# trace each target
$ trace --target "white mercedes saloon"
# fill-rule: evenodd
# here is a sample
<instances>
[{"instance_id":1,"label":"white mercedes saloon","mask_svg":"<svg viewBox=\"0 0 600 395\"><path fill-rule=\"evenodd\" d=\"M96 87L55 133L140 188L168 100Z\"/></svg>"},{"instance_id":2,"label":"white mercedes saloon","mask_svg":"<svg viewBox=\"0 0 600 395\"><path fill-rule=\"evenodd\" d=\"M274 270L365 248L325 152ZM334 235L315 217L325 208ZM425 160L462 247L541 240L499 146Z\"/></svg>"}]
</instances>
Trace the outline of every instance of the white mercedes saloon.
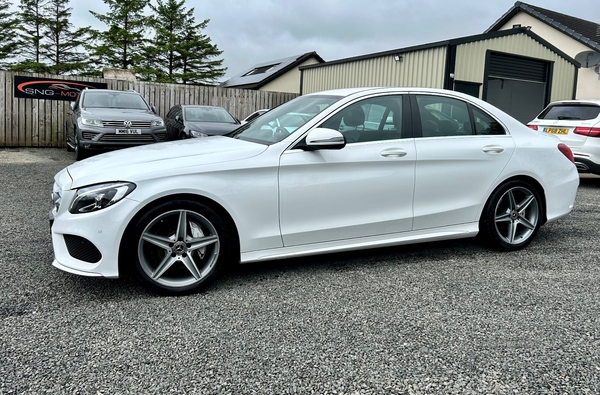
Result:
<instances>
[{"instance_id":1,"label":"white mercedes saloon","mask_svg":"<svg viewBox=\"0 0 600 395\"><path fill-rule=\"evenodd\" d=\"M150 289L171 295L197 292L209 284L226 265L421 242L480 236L491 245L502 250L517 250L529 244L544 223L563 217L573 210L579 179L571 150L554 135L532 130L484 101L452 91L417 88L357 88L321 92L300 96L225 135L147 145L98 155L71 165L56 174L52 195L53 207L50 216L55 267L78 275L116 278L125 270L132 270Z\"/></svg>"}]
</instances>

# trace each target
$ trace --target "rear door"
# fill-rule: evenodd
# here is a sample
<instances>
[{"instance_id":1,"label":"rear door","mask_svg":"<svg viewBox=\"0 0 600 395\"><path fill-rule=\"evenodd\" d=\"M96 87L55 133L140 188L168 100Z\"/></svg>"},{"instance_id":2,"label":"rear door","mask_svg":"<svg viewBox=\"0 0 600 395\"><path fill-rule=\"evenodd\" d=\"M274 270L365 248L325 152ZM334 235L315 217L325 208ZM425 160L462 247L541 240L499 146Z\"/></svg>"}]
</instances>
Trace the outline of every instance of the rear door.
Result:
<instances>
[{"instance_id":1,"label":"rear door","mask_svg":"<svg viewBox=\"0 0 600 395\"><path fill-rule=\"evenodd\" d=\"M468 223L478 221L482 205L485 201L493 184L506 166L515 149L514 140L490 114L463 101L441 95L420 94L412 96L415 142L417 157L415 184L414 213L414 221L413 230L417 230Z\"/></svg>"}]
</instances>

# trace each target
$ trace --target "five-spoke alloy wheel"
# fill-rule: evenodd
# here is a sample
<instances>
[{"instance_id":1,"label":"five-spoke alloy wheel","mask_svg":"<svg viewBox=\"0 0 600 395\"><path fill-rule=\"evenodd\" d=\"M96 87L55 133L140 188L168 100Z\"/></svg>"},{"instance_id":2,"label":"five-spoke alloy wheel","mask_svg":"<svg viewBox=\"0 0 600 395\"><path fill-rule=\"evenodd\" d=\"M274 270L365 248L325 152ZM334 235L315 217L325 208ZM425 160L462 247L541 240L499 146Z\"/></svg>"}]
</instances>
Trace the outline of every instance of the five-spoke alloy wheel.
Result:
<instances>
[{"instance_id":1,"label":"five-spoke alloy wheel","mask_svg":"<svg viewBox=\"0 0 600 395\"><path fill-rule=\"evenodd\" d=\"M137 274L150 287L162 293L181 294L196 292L205 287L216 275L229 257L229 237L226 225L216 213L209 207L193 201L173 201L159 205L141 217L134 229L131 250Z\"/></svg>"},{"instance_id":2,"label":"five-spoke alloy wheel","mask_svg":"<svg viewBox=\"0 0 600 395\"><path fill-rule=\"evenodd\" d=\"M536 189L526 182L522 181L511 181L501 186L493 193L485 207L480 224L480 229L491 243L504 250L516 250L524 247L531 242L542 224L542 201Z\"/></svg>"}]
</instances>

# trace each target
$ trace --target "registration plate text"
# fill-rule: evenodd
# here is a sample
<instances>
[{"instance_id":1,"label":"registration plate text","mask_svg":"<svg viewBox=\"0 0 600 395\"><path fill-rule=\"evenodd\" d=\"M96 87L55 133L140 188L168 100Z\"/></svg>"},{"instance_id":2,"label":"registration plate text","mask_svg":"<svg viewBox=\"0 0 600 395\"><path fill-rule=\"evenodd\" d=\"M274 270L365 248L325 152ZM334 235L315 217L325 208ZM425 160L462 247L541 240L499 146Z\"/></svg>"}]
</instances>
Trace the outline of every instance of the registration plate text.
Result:
<instances>
[{"instance_id":1,"label":"registration plate text","mask_svg":"<svg viewBox=\"0 0 600 395\"><path fill-rule=\"evenodd\" d=\"M116 129L116 134L141 134L141 129Z\"/></svg>"},{"instance_id":2,"label":"registration plate text","mask_svg":"<svg viewBox=\"0 0 600 395\"><path fill-rule=\"evenodd\" d=\"M548 127L544 129L546 133L557 134L568 134L569 129L567 128L552 128Z\"/></svg>"}]
</instances>

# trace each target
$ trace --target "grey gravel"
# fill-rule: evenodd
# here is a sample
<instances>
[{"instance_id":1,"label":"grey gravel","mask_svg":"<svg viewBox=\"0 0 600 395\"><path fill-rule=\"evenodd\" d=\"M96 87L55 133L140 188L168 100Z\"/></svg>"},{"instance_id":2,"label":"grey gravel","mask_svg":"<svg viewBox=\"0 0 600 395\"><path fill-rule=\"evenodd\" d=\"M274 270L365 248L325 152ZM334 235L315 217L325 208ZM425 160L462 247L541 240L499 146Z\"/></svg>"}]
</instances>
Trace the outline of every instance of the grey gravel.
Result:
<instances>
[{"instance_id":1,"label":"grey gravel","mask_svg":"<svg viewBox=\"0 0 600 395\"><path fill-rule=\"evenodd\" d=\"M0 149L0 394L600 394L600 237L600 177L582 175L575 211L569 216L543 227L536 240L522 252L500 253L471 240L443 242L314 257L243 266L223 276L204 293L183 297L164 297L151 294L132 279L113 280L79 277L51 267L53 256L47 217L53 174L73 161L73 154L61 149Z\"/></svg>"}]
</instances>

